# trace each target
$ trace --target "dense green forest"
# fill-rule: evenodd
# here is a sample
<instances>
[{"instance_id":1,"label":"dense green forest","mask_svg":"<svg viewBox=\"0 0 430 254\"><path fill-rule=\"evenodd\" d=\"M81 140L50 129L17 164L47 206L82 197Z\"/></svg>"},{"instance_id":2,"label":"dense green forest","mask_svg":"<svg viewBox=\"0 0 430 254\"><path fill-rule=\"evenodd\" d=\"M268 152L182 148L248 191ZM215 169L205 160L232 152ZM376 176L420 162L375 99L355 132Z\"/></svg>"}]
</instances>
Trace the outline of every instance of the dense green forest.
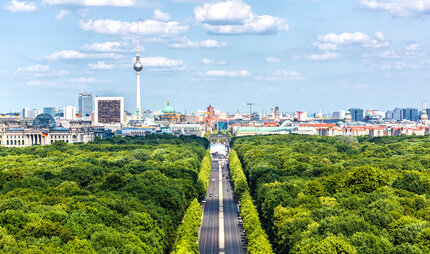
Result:
<instances>
[{"instance_id":1,"label":"dense green forest","mask_svg":"<svg viewBox=\"0 0 430 254\"><path fill-rule=\"evenodd\" d=\"M57 142L49 146L36 146L25 148L0 148L0 253L167 253L171 251L173 242L182 231L178 229L187 208L191 209L189 213L195 211L196 198L202 198L205 194L205 181L198 178L202 160L205 155L208 143L206 139L194 137L177 137L165 135L154 135L147 137L126 138L116 137L105 140L98 139L92 143L71 145L63 142Z\"/></svg>"},{"instance_id":2,"label":"dense green forest","mask_svg":"<svg viewBox=\"0 0 430 254\"><path fill-rule=\"evenodd\" d=\"M344 253L375 254L379 253L406 254L430 253L430 137L399 137L359 138L343 136L331 137L286 135L242 137L233 140L233 147L236 151L243 166L252 195L256 203L263 227L267 233L276 253L301 253L305 254Z\"/></svg>"}]
</instances>

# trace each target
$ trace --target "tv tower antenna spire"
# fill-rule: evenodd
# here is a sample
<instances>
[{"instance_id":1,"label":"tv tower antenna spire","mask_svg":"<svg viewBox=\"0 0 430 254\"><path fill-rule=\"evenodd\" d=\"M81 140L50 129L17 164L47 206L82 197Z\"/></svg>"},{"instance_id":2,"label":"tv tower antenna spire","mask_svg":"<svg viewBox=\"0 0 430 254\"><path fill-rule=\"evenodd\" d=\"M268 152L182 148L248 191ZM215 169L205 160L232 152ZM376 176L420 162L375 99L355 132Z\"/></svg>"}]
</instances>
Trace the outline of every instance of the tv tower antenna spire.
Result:
<instances>
[{"instance_id":1,"label":"tv tower antenna spire","mask_svg":"<svg viewBox=\"0 0 430 254\"><path fill-rule=\"evenodd\" d=\"M140 54L139 39L139 21L137 21L137 48L136 61L133 67L136 72L137 77L136 86L136 117L141 117L141 102L140 83L140 72L143 68L143 66L140 61Z\"/></svg>"}]
</instances>

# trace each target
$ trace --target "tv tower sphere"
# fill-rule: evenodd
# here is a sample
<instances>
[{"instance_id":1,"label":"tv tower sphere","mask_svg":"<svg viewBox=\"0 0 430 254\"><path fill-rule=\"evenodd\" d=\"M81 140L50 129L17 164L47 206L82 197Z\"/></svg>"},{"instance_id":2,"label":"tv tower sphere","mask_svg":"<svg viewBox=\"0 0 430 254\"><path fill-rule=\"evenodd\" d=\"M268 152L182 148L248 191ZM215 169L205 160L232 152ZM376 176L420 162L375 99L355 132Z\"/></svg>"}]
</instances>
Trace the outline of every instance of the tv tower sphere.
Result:
<instances>
[{"instance_id":1,"label":"tv tower sphere","mask_svg":"<svg viewBox=\"0 0 430 254\"><path fill-rule=\"evenodd\" d=\"M143 68L143 66L140 62L140 56L137 56L136 58L136 62L133 67L136 72L140 72Z\"/></svg>"}]
</instances>

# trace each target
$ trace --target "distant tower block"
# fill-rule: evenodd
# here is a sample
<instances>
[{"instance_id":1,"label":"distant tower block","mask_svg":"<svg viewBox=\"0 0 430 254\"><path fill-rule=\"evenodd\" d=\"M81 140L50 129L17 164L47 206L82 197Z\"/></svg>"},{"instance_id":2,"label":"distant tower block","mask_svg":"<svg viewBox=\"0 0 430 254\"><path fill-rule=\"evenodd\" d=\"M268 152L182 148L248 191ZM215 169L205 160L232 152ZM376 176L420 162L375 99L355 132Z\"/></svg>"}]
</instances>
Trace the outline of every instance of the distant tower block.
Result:
<instances>
[{"instance_id":1,"label":"distant tower block","mask_svg":"<svg viewBox=\"0 0 430 254\"><path fill-rule=\"evenodd\" d=\"M352 120L351 112L350 111L346 111L346 113L344 121L347 122L351 122Z\"/></svg>"},{"instance_id":2,"label":"distant tower block","mask_svg":"<svg viewBox=\"0 0 430 254\"><path fill-rule=\"evenodd\" d=\"M133 67L136 72L137 76L136 87L136 116L139 117L140 117L142 112L141 109L141 101L140 82L140 72L143 68L143 66L140 61L139 48L139 22L137 22L137 48L136 61Z\"/></svg>"},{"instance_id":3,"label":"distant tower block","mask_svg":"<svg viewBox=\"0 0 430 254\"><path fill-rule=\"evenodd\" d=\"M426 109L426 102L424 99L422 102L422 113L420 119L422 121L428 121L428 117Z\"/></svg>"}]
</instances>

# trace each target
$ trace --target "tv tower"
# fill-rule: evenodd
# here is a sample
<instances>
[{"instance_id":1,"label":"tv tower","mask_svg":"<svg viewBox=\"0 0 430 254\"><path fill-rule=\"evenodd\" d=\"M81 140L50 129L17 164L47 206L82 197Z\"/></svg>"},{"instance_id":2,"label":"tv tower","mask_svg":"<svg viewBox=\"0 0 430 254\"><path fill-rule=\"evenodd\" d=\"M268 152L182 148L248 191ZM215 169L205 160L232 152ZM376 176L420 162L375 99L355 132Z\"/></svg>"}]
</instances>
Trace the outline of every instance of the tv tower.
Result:
<instances>
[{"instance_id":1,"label":"tv tower","mask_svg":"<svg viewBox=\"0 0 430 254\"><path fill-rule=\"evenodd\" d=\"M137 76L136 87L136 115L137 117L141 117L141 102L140 83L140 72L143 68L143 66L140 61L139 48L139 20L137 23L137 48L136 61L133 67L136 72Z\"/></svg>"}]
</instances>

